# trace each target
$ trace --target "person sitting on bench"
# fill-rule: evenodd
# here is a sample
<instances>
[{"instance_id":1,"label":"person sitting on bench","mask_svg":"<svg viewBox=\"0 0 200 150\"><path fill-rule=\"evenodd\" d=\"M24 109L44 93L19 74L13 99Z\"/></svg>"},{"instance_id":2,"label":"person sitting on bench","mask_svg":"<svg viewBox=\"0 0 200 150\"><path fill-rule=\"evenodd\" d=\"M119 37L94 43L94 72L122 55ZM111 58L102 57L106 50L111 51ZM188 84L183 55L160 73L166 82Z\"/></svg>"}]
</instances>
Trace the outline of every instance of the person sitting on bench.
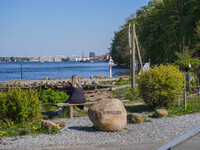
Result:
<instances>
[{"instance_id":1,"label":"person sitting on bench","mask_svg":"<svg viewBox=\"0 0 200 150\"><path fill-rule=\"evenodd\" d=\"M85 103L86 101L86 97L85 99L83 88L79 82L78 76L77 75L73 75L72 78L72 84L71 82L67 91L67 94L70 96L65 103L74 104L78 104ZM77 106L78 108L83 109L84 107L84 105L80 105L82 106Z\"/></svg>"}]
</instances>

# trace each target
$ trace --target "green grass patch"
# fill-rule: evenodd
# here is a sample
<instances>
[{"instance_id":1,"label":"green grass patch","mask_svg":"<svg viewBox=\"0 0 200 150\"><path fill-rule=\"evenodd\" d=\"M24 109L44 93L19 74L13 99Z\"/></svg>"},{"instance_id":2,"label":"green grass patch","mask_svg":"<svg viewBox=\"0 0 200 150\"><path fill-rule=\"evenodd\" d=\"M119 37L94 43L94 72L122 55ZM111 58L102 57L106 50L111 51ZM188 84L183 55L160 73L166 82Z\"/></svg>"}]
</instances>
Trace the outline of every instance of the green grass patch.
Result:
<instances>
[{"instance_id":1,"label":"green grass patch","mask_svg":"<svg viewBox=\"0 0 200 150\"><path fill-rule=\"evenodd\" d=\"M131 80L130 79L126 80L122 78L118 79L120 80L105 81L101 81L98 83L103 84L118 86L127 85L131 85Z\"/></svg>"},{"instance_id":2,"label":"green grass patch","mask_svg":"<svg viewBox=\"0 0 200 150\"><path fill-rule=\"evenodd\" d=\"M84 106L84 109L82 110L80 109L76 106L74 106L74 110L76 111L75 116L81 117L82 116L87 116L88 115L87 108L91 107L89 106Z\"/></svg>"},{"instance_id":3,"label":"green grass patch","mask_svg":"<svg viewBox=\"0 0 200 150\"><path fill-rule=\"evenodd\" d=\"M41 127L41 121L39 120L36 121L28 122L22 124L20 123L10 122L12 123L6 122L8 123L3 122L5 123L0 122L0 138L5 137L21 136L28 135L46 134L55 134L59 132L61 130L54 128L50 131L43 130ZM58 124L61 128L65 126L65 125L66 124L57 122L56 124Z\"/></svg>"},{"instance_id":4,"label":"green grass patch","mask_svg":"<svg viewBox=\"0 0 200 150\"><path fill-rule=\"evenodd\" d=\"M200 95L198 95L191 98L188 98L187 101L187 105L185 110L184 103L183 99L180 104L180 107L178 107L178 106L174 108L168 109L167 110L170 116L171 115L180 115L191 114L195 113L200 112Z\"/></svg>"},{"instance_id":5,"label":"green grass patch","mask_svg":"<svg viewBox=\"0 0 200 150\"><path fill-rule=\"evenodd\" d=\"M118 89L117 90L112 92L112 97L115 98L122 100L129 100L136 103L137 102L143 102L142 98L139 97L139 92L137 87L134 89L130 87L127 87Z\"/></svg>"}]
</instances>

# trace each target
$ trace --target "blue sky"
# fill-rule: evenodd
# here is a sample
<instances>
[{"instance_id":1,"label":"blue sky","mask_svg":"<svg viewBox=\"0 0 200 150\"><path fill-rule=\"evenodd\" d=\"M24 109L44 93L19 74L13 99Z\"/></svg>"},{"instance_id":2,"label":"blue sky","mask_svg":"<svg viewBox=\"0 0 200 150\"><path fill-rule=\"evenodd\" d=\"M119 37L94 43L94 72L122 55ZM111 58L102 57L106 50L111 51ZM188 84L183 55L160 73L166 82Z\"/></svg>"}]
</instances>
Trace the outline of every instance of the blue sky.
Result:
<instances>
[{"instance_id":1,"label":"blue sky","mask_svg":"<svg viewBox=\"0 0 200 150\"><path fill-rule=\"evenodd\" d=\"M147 5L150 0L0 0L0 57L10 56L21 57L40 57L44 55L49 55L53 56L58 55L63 55L67 56L76 55L82 55L89 56L89 52L94 52L99 55L109 52L108 47L109 49L115 31L116 31L125 23L125 19L127 18L142 6Z\"/></svg>"}]
</instances>

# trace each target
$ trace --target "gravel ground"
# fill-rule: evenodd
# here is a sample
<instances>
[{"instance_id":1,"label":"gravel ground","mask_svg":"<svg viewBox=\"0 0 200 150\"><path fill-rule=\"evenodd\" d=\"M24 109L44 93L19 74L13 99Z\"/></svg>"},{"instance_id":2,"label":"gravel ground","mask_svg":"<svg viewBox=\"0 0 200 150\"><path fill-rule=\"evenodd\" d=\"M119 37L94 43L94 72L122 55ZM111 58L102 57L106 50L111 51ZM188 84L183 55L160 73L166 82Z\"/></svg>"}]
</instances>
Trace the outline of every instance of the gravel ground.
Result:
<instances>
[{"instance_id":1,"label":"gravel ground","mask_svg":"<svg viewBox=\"0 0 200 150\"><path fill-rule=\"evenodd\" d=\"M62 145L82 145L114 143L132 143L153 142L166 141L170 141L186 133L199 126L200 126L200 113L195 113L197 114L193 114L181 116L168 117L159 119L147 118L152 122L146 122L138 124L129 124L125 127L123 131L117 132L101 132L96 130L92 128L92 124L88 117L76 117L72 119L57 119L53 121L65 122L66 126L62 129L60 133L53 135L49 135L43 134L35 136L28 136L7 138L3 138L0 142L0 149L24 149L37 148Z\"/></svg>"}]
</instances>

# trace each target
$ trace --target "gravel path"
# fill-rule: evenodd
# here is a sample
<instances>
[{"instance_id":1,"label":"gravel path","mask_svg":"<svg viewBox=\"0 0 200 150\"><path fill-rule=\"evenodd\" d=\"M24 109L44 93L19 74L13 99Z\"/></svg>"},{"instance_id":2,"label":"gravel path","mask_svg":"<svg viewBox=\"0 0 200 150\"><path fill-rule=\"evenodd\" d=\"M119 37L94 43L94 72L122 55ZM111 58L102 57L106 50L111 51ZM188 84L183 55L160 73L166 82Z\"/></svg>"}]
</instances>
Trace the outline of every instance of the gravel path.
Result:
<instances>
[{"instance_id":1,"label":"gravel path","mask_svg":"<svg viewBox=\"0 0 200 150\"><path fill-rule=\"evenodd\" d=\"M95 144L118 143L132 143L153 142L166 141L170 141L178 137L183 134L184 134L197 127L200 126L200 113L194 114L157 119L148 118L152 122L146 122L138 124L129 124L125 127L123 131L119 132L103 132L97 131L92 128L92 124L88 117L76 117L72 119L57 119L53 121L65 122L66 126L62 129L60 133L53 135L48 135L44 134L35 136L28 136L7 138L3 138L0 142L0 149L25 149L46 147L51 146L51 147L61 145L82 145Z\"/></svg>"}]
</instances>

